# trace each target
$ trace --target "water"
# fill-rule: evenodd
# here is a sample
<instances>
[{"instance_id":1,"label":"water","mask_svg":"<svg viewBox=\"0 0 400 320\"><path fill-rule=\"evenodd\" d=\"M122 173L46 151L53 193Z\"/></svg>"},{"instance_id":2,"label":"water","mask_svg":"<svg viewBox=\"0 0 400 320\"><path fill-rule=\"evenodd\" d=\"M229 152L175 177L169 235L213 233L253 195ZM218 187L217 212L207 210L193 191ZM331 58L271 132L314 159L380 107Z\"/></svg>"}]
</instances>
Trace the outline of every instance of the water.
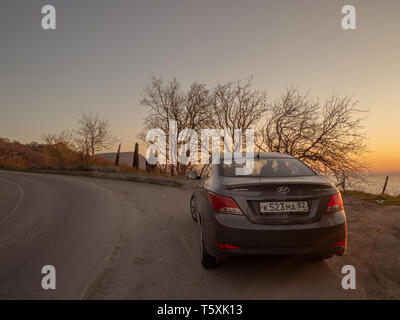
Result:
<instances>
[{"instance_id":1,"label":"water","mask_svg":"<svg viewBox=\"0 0 400 320\"><path fill-rule=\"evenodd\" d=\"M366 176L366 180L364 181L351 180L349 186L346 186L346 189L351 190L361 191L374 194L381 194L385 181L387 175L389 178L385 193L386 194L395 196L400 195L400 171L396 171L394 172L374 172Z\"/></svg>"}]
</instances>

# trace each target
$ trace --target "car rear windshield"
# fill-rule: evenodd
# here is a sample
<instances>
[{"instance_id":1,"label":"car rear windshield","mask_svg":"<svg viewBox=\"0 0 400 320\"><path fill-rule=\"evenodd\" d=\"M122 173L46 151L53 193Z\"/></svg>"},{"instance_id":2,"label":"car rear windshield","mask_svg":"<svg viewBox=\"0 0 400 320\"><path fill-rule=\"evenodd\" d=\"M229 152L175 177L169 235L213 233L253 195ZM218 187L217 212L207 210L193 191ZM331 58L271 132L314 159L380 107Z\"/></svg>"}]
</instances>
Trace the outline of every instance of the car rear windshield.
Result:
<instances>
[{"instance_id":1,"label":"car rear windshield","mask_svg":"<svg viewBox=\"0 0 400 320\"><path fill-rule=\"evenodd\" d=\"M308 176L312 176L317 174L306 165L299 160L291 158L261 158L254 160L254 169L251 174L246 176L273 177L289 177ZM241 168L245 166L233 163L229 164L221 163L222 175L227 177L242 176L236 174L236 168Z\"/></svg>"}]
</instances>

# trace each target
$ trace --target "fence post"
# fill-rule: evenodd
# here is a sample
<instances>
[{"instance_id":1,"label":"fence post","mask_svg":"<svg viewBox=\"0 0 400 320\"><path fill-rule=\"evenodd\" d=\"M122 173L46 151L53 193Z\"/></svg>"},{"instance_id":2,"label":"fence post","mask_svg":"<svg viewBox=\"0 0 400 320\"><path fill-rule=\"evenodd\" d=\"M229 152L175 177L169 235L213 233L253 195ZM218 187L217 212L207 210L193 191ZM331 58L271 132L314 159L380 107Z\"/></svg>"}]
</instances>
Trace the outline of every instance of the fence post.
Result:
<instances>
[{"instance_id":1,"label":"fence post","mask_svg":"<svg viewBox=\"0 0 400 320\"><path fill-rule=\"evenodd\" d=\"M343 179L342 183L343 191L346 191L346 175L347 174L343 173Z\"/></svg>"},{"instance_id":2,"label":"fence post","mask_svg":"<svg viewBox=\"0 0 400 320\"><path fill-rule=\"evenodd\" d=\"M386 176L385 182L383 187L382 194L382 196L385 192L387 185L389 177L390 176Z\"/></svg>"}]
</instances>

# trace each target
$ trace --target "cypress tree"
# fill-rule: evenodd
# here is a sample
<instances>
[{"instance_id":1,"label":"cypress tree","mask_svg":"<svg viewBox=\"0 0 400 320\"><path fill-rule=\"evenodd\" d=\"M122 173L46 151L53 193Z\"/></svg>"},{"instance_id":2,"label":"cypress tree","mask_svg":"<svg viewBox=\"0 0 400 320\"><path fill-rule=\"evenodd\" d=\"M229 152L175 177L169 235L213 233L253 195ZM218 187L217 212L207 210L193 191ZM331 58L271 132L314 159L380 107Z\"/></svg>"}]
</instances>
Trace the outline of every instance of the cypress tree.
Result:
<instances>
[{"instance_id":1,"label":"cypress tree","mask_svg":"<svg viewBox=\"0 0 400 320\"><path fill-rule=\"evenodd\" d=\"M115 160L114 166L118 167L120 162L120 154L121 142L118 147L118 149Z\"/></svg>"},{"instance_id":2,"label":"cypress tree","mask_svg":"<svg viewBox=\"0 0 400 320\"><path fill-rule=\"evenodd\" d=\"M139 144L137 143L135 143L135 147L133 157L133 162L132 166L138 170L139 170Z\"/></svg>"}]
</instances>

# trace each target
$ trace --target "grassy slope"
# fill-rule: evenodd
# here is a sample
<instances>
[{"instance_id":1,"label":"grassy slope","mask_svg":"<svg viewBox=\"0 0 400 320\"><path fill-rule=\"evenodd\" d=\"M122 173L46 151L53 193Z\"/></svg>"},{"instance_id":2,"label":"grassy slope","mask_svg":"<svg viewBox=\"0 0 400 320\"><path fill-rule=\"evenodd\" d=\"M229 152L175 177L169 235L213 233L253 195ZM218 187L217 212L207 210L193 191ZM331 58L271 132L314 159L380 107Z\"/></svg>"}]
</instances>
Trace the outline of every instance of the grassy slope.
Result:
<instances>
[{"instance_id":1,"label":"grassy slope","mask_svg":"<svg viewBox=\"0 0 400 320\"><path fill-rule=\"evenodd\" d=\"M400 205L400 195L396 196L384 195L379 195L367 193L359 191L345 191L341 193L345 196L351 196L351 195L360 197L364 200L384 205Z\"/></svg>"}]
</instances>

